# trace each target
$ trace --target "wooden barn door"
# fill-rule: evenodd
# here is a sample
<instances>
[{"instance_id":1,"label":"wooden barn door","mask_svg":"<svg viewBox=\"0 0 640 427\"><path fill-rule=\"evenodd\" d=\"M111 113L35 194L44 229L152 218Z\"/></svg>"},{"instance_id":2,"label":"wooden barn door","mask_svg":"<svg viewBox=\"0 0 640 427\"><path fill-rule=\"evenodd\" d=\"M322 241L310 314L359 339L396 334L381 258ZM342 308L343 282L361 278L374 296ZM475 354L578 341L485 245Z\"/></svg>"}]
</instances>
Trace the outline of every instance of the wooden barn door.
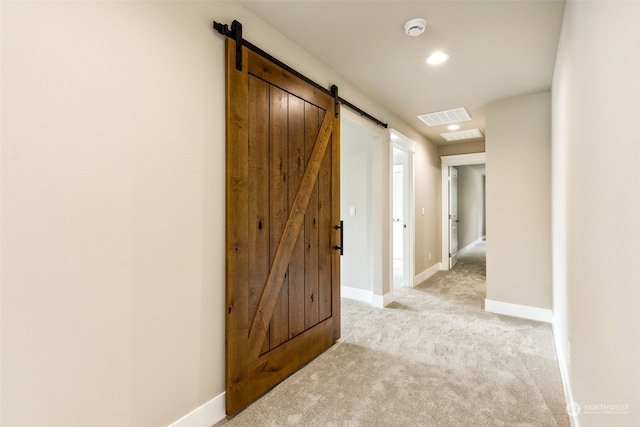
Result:
<instances>
[{"instance_id":1,"label":"wooden barn door","mask_svg":"<svg viewBox=\"0 0 640 427\"><path fill-rule=\"evenodd\" d=\"M334 248L341 245L339 225L339 120L336 116L333 98L251 51L243 49L242 71L236 70L235 41L227 38L227 59L226 224L226 393L227 415L235 414L332 345L340 337L339 251Z\"/></svg>"}]
</instances>

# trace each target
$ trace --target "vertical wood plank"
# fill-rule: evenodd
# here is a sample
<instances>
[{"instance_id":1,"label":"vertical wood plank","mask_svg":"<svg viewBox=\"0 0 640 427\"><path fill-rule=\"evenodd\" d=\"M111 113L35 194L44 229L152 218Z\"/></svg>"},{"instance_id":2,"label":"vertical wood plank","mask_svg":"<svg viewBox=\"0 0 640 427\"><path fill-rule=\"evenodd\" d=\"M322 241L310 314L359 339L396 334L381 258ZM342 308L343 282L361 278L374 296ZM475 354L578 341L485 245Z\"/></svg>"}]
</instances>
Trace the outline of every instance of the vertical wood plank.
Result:
<instances>
[{"instance_id":1,"label":"vertical wood plank","mask_svg":"<svg viewBox=\"0 0 640 427\"><path fill-rule=\"evenodd\" d=\"M311 193L311 197L305 218L305 288L305 329L312 327L318 323L318 210L318 187L317 182ZM307 160L313 148L319 128L319 111L320 109L306 102L305 107L305 148Z\"/></svg>"},{"instance_id":2,"label":"vertical wood plank","mask_svg":"<svg viewBox=\"0 0 640 427\"><path fill-rule=\"evenodd\" d=\"M249 214L248 230L249 238L252 243L249 252L249 317L253 318L269 268L269 259L264 254L269 252L269 213L268 209L269 195L269 148L267 143L269 132L268 126L269 106L269 84L250 75L249 82L249 176L248 184L249 198L248 204Z\"/></svg>"},{"instance_id":3,"label":"vertical wood plank","mask_svg":"<svg viewBox=\"0 0 640 427\"><path fill-rule=\"evenodd\" d=\"M269 181L270 193L269 207L271 219L270 237L271 245L270 257L272 261L281 239L289 212L288 191L288 93L272 85L270 93L270 122L269 126L270 138L270 164L271 168ZM270 349L274 348L289 338L288 323L288 274L286 272L270 325Z\"/></svg>"},{"instance_id":4,"label":"vertical wood plank","mask_svg":"<svg viewBox=\"0 0 640 427\"><path fill-rule=\"evenodd\" d=\"M270 260L268 255L270 251L269 173L270 169L269 154L269 119L270 93L269 84L250 75L249 80L249 106L248 110L249 134L249 170L248 189L249 195L248 206L249 212L248 231L251 244L249 248L249 277L248 281L249 293L249 303L248 310L249 320L254 317L270 267ZM268 351L270 346L266 345L262 352Z\"/></svg>"},{"instance_id":5,"label":"vertical wood plank","mask_svg":"<svg viewBox=\"0 0 640 427\"><path fill-rule=\"evenodd\" d=\"M246 399L246 390L243 385L249 362L246 358L248 343L246 339L249 329L248 304L248 290L246 284L248 280L248 256L249 238L247 229L248 219L248 121L248 73L235 70L235 43L227 38L226 43L226 170L226 218L227 230L225 239L226 245L226 340L225 351L227 363L226 376L227 413L237 412L242 406L238 403ZM244 49L243 61L247 59L247 53Z\"/></svg>"},{"instance_id":6,"label":"vertical wood plank","mask_svg":"<svg viewBox=\"0 0 640 427\"><path fill-rule=\"evenodd\" d=\"M306 166L305 156L304 119L304 101L294 96L290 96L289 103L289 166L289 208L291 208ZM305 295L304 282L304 227L301 227L289 265L289 336L293 337L305 331L304 307Z\"/></svg>"},{"instance_id":7,"label":"vertical wood plank","mask_svg":"<svg viewBox=\"0 0 640 427\"><path fill-rule=\"evenodd\" d=\"M333 197L331 183L333 142L331 142L325 153L320 170L318 180L318 195L319 251L318 255L319 259L318 284L318 311L319 321L324 320L331 316L332 294L331 284L332 276L332 262L333 256L332 241L332 237L335 230L332 223L332 201L336 199ZM324 114L330 114L322 111L320 113L320 120L324 119Z\"/></svg>"}]
</instances>

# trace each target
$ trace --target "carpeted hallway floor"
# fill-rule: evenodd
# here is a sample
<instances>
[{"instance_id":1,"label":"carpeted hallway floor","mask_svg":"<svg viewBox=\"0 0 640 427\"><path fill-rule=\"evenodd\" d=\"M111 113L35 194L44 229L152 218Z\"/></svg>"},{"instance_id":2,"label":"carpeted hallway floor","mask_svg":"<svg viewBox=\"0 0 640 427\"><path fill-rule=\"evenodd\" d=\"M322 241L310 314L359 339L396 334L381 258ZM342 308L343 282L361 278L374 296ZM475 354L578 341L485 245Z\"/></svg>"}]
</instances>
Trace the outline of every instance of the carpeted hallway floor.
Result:
<instances>
[{"instance_id":1,"label":"carpeted hallway floor","mask_svg":"<svg viewBox=\"0 0 640 427\"><path fill-rule=\"evenodd\" d=\"M439 272L415 288L404 288L394 293L394 302L384 310L349 299L342 299L343 328L341 341L235 417L216 424L228 426L493 426L569 426L550 325L485 313L483 309L485 294L485 244L479 244L460 258L457 266L449 272Z\"/></svg>"}]
</instances>

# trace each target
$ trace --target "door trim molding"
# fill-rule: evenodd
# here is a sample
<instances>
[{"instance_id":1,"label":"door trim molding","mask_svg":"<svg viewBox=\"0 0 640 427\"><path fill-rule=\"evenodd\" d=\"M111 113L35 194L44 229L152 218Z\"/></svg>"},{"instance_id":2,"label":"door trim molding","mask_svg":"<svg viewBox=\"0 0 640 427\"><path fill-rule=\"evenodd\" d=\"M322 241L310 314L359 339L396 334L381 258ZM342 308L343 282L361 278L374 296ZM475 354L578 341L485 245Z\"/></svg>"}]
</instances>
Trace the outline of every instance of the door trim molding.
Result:
<instances>
[{"instance_id":1,"label":"door trim molding","mask_svg":"<svg viewBox=\"0 0 640 427\"><path fill-rule=\"evenodd\" d=\"M408 175L410 178L408 185L409 199L409 218L408 271L404 272L405 280L409 287L413 287L413 280L415 273L415 156L416 142L398 131L392 128L389 132L389 218L393 218L393 168L394 164L393 157L393 151L394 147L408 153L409 157L408 165L410 170ZM390 280L391 288L393 291L393 250L390 249L389 263L390 271ZM393 244L393 224L389 221L390 243L391 249Z\"/></svg>"},{"instance_id":2,"label":"door trim molding","mask_svg":"<svg viewBox=\"0 0 640 427\"><path fill-rule=\"evenodd\" d=\"M449 270L449 262L448 258L449 250L449 235L448 212L449 201L448 184L448 170L449 166L459 166L481 164L486 164L486 152L481 153L463 154L459 155L441 156L441 199L441 266L442 270Z\"/></svg>"}]
</instances>

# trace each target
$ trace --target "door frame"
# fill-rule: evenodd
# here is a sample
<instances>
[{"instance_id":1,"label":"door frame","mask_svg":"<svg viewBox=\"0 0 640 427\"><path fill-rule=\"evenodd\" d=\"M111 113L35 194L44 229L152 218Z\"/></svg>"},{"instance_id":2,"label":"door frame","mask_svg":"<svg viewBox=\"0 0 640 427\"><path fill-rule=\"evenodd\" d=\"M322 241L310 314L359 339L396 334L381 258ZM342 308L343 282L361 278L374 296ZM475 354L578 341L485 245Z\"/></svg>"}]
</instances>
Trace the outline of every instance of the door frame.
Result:
<instances>
[{"instance_id":1,"label":"door frame","mask_svg":"<svg viewBox=\"0 0 640 427\"><path fill-rule=\"evenodd\" d=\"M398 148L408 154L408 170L405 172L409 203L408 204L408 210L409 214L407 223L408 227L408 242L404 242L404 263L403 270L406 286L411 287L415 287L415 190L415 169L414 165L415 157L416 142L394 129L389 129L389 218L390 220L393 216L393 149ZM393 251L390 250L389 258L390 280L390 284L393 288ZM390 245L393 245L393 224L391 220L388 222L389 226Z\"/></svg>"},{"instance_id":2,"label":"door frame","mask_svg":"<svg viewBox=\"0 0 640 427\"><path fill-rule=\"evenodd\" d=\"M458 217L457 207L458 203L457 199L458 193L457 183L458 171L455 166L450 165L447 167L448 173L448 184L449 189L448 194L449 195L448 206L449 207L447 216L449 225L448 229L449 233L449 257L448 261L449 269L453 268L457 262L457 255L459 251L458 246L457 230L458 226L457 223L459 222ZM451 231L454 227L453 223L452 206L453 205L451 195L453 191L452 178L454 174L451 172L455 171L456 183L455 187L456 189L456 204L455 202L456 210L456 216L455 214L456 222L455 228L456 230L456 252L454 253L451 251L452 241Z\"/></svg>"},{"instance_id":3,"label":"door frame","mask_svg":"<svg viewBox=\"0 0 640 427\"><path fill-rule=\"evenodd\" d=\"M441 234L441 270L449 270L449 217L449 195L448 180L449 166L460 166L482 164L486 164L486 152L476 153L455 155L441 156Z\"/></svg>"},{"instance_id":4,"label":"door frame","mask_svg":"<svg viewBox=\"0 0 640 427\"><path fill-rule=\"evenodd\" d=\"M372 147L371 154L371 174L370 178L371 192L371 204L369 229L372 234L372 247L361 249L368 251L368 259L370 263L370 270L366 272L367 277L370 288L364 294L351 294L351 298L362 300L380 308L384 307L393 301L391 290L389 267L386 261L390 255L390 236L384 225L389 220L386 209L389 202L389 194L385 183L388 179L386 167L388 153L386 149L389 137L388 130L357 114L344 107L341 111L341 120L346 121L368 134L371 138ZM349 179L349 175L341 175L341 180ZM347 246L347 254L354 249ZM345 289L341 282L341 289Z\"/></svg>"}]
</instances>

